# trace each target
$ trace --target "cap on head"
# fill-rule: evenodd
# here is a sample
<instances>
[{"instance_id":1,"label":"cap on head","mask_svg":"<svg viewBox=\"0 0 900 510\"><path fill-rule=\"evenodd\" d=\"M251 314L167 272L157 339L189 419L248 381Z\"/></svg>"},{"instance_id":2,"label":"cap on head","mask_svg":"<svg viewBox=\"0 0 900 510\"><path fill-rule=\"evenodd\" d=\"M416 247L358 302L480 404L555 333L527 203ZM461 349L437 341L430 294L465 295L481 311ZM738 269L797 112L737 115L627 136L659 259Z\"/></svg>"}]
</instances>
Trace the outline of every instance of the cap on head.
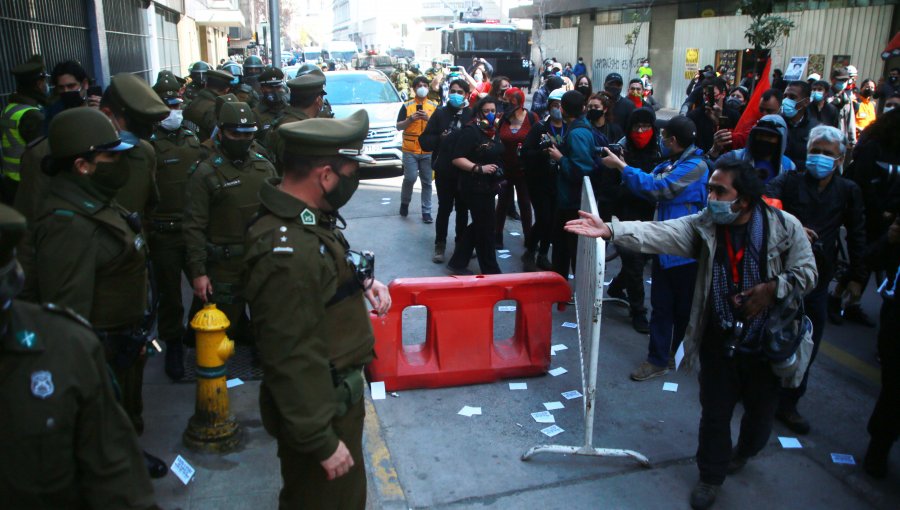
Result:
<instances>
[{"instance_id":1,"label":"cap on head","mask_svg":"<svg viewBox=\"0 0 900 510\"><path fill-rule=\"evenodd\" d=\"M301 122L287 123L278 128L277 132L282 141L283 151L301 156L314 157L341 156L363 163L371 163L375 161L369 156L362 154L363 143L368 134L369 124L368 113L364 110L359 110L347 118L340 120L320 118L309 119Z\"/></svg>"},{"instance_id":2,"label":"cap on head","mask_svg":"<svg viewBox=\"0 0 900 510\"><path fill-rule=\"evenodd\" d=\"M150 124L158 122L166 118L170 111L167 105L163 103L159 96L150 86L147 82L135 75L128 73L121 73L112 77L107 92L115 104L122 108L124 114L139 122Z\"/></svg>"},{"instance_id":3,"label":"cap on head","mask_svg":"<svg viewBox=\"0 0 900 510\"><path fill-rule=\"evenodd\" d=\"M325 74L318 67L312 66L309 71L302 75L298 73L297 77L287 82L292 94L305 95L310 95L319 92L323 92L323 88L326 82Z\"/></svg>"},{"instance_id":4,"label":"cap on head","mask_svg":"<svg viewBox=\"0 0 900 510\"><path fill-rule=\"evenodd\" d=\"M47 77L43 63L43 59L41 55L33 55L30 59L14 67L11 71L17 81L24 82L37 81L38 79Z\"/></svg>"},{"instance_id":5,"label":"cap on head","mask_svg":"<svg viewBox=\"0 0 900 510\"><path fill-rule=\"evenodd\" d=\"M258 77L258 81L260 85L271 86L278 86L283 84L285 75L281 69L276 67L272 67L264 70Z\"/></svg>"},{"instance_id":6,"label":"cap on head","mask_svg":"<svg viewBox=\"0 0 900 510\"><path fill-rule=\"evenodd\" d=\"M97 151L104 152L114 152L127 150L133 148L131 144L121 142L118 132L108 117L97 109L91 108L71 108L63 111L55 116L50 123L48 131L48 138L51 154L55 158L59 159Z\"/></svg>"},{"instance_id":7,"label":"cap on head","mask_svg":"<svg viewBox=\"0 0 900 510\"><path fill-rule=\"evenodd\" d=\"M557 88L550 93L548 97L548 101L561 101L566 91L564 88Z\"/></svg>"},{"instance_id":8,"label":"cap on head","mask_svg":"<svg viewBox=\"0 0 900 510\"><path fill-rule=\"evenodd\" d=\"M838 68L832 70L831 74L831 78L835 80L849 80L850 76L846 68Z\"/></svg>"},{"instance_id":9,"label":"cap on head","mask_svg":"<svg viewBox=\"0 0 900 510\"><path fill-rule=\"evenodd\" d=\"M26 231L26 220L24 216L14 209L6 205L0 205L0 264L5 265L13 259L16 247Z\"/></svg>"},{"instance_id":10,"label":"cap on head","mask_svg":"<svg viewBox=\"0 0 900 510\"><path fill-rule=\"evenodd\" d=\"M214 109L217 119L218 117L223 105L227 103L234 103L239 101L236 95L231 93L216 96L216 100Z\"/></svg>"},{"instance_id":11,"label":"cap on head","mask_svg":"<svg viewBox=\"0 0 900 510\"><path fill-rule=\"evenodd\" d=\"M554 91L564 86L565 81L560 77L556 76L552 76L547 79L546 85L547 83L547 90Z\"/></svg>"},{"instance_id":12,"label":"cap on head","mask_svg":"<svg viewBox=\"0 0 900 510\"><path fill-rule=\"evenodd\" d=\"M807 77L807 81L812 82L820 81L821 79L821 75L817 73L812 73Z\"/></svg>"},{"instance_id":13,"label":"cap on head","mask_svg":"<svg viewBox=\"0 0 900 510\"><path fill-rule=\"evenodd\" d=\"M686 148L694 143L696 136L696 125L692 120L685 116L681 115L677 115L669 120L664 128L668 136L674 136L680 146Z\"/></svg>"},{"instance_id":14,"label":"cap on head","mask_svg":"<svg viewBox=\"0 0 900 510\"><path fill-rule=\"evenodd\" d=\"M612 83L617 82L620 84L624 83L622 76L618 73L609 73L606 77L604 81L604 84Z\"/></svg>"},{"instance_id":15,"label":"cap on head","mask_svg":"<svg viewBox=\"0 0 900 510\"><path fill-rule=\"evenodd\" d=\"M163 70L158 73L157 81L152 87L163 102L170 106L177 105L183 101L179 96L179 92L183 83L171 71Z\"/></svg>"},{"instance_id":16,"label":"cap on head","mask_svg":"<svg viewBox=\"0 0 900 510\"><path fill-rule=\"evenodd\" d=\"M852 65L849 65L845 68L850 78L854 78L858 76L858 71L856 67Z\"/></svg>"},{"instance_id":17,"label":"cap on head","mask_svg":"<svg viewBox=\"0 0 900 510\"><path fill-rule=\"evenodd\" d=\"M209 70L206 74L206 86L218 89L222 89L230 87L234 81L234 75L225 70Z\"/></svg>"},{"instance_id":18,"label":"cap on head","mask_svg":"<svg viewBox=\"0 0 900 510\"><path fill-rule=\"evenodd\" d=\"M248 104L241 102L225 102L218 113L218 126L222 129L229 129L244 133L257 131L257 126L255 114Z\"/></svg>"}]
</instances>

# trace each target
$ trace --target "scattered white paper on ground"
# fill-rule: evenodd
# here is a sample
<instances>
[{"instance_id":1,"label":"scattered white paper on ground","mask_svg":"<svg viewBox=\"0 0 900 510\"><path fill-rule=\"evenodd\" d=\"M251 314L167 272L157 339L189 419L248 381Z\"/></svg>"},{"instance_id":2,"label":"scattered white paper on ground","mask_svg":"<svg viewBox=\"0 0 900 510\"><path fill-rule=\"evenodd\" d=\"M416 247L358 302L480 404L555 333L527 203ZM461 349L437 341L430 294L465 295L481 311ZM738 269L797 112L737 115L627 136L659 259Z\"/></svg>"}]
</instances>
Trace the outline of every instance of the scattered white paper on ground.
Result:
<instances>
[{"instance_id":1,"label":"scattered white paper on ground","mask_svg":"<svg viewBox=\"0 0 900 510\"><path fill-rule=\"evenodd\" d=\"M515 231L508 232L510 236L517 237L521 235L520 233Z\"/></svg>"},{"instance_id":2,"label":"scattered white paper on ground","mask_svg":"<svg viewBox=\"0 0 900 510\"><path fill-rule=\"evenodd\" d=\"M377 381L375 382L371 382L370 386L371 396L373 400L381 400L386 398L385 382L381 381Z\"/></svg>"},{"instance_id":3,"label":"scattered white paper on ground","mask_svg":"<svg viewBox=\"0 0 900 510\"><path fill-rule=\"evenodd\" d=\"M556 401L552 402L547 402L543 403L544 407L549 411L560 409L564 409L564 405L560 402L559 401Z\"/></svg>"},{"instance_id":4,"label":"scattered white paper on ground","mask_svg":"<svg viewBox=\"0 0 900 510\"><path fill-rule=\"evenodd\" d=\"M562 327L574 329L577 328L577 324L572 322L563 322L562 325Z\"/></svg>"},{"instance_id":5,"label":"scattered white paper on ground","mask_svg":"<svg viewBox=\"0 0 900 510\"><path fill-rule=\"evenodd\" d=\"M551 345L551 352L555 352L565 350L569 349L568 348L565 344L553 344L555 345Z\"/></svg>"},{"instance_id":6,"label":"scattered white paper on ground","mask_svg":"<svg viewBox=\"0 0 900 510\"><path fill-rule=\"evenodd\" d=\"M195 473L195 470L182 456L178 455L170 468L171 472L186 485L190 482Z\"/></svg>"},{"instance_id":7,"label":"scattered white paper on ground","mask_svg":"<svg viewBox=\"0 0 900 510\"><path fill-rule=\"evenodd\" d=\"M579 391L575 390L565 392L561 393L562 396L568 400L579 398L583 396Z\"/></svg>"},{"instance_id":8,"label":"scattered white paper on ground","mask_svg":"<svg viewBox=\"0 0 900 510\"><path fill-rule=\"evenodd\" d=\"M244 384L243 380L239 378L235 378L226 381L226 387L230 389L231 388Z\"/></svg>"},{"instance_id":9,"label":"scattered white paper on ground","mask_svg":"<svg viewBox=\"0 0 900 510\"><path fill-rule=\"evenodd\" d=\"M561 367L556 367L558 368L553 369L548 372L551 375L555 377L561 375L562 375L568 372L565 368Z\"/></svg>"},{"instance_id":10,"label":"scattered white paper on ground","mask_svg":"<svg viewBox=\"0 0 900 510\"><path fill-rule=\"evenodd\" d=\"M498 254L509 254L510 252L510 250L506 249L499 249L497 250L496 250Z\"/></svg>"},{"instance_id":11,"label":"scattered white paper on ground","mask_svg":"<svg viewBox=\"0 0 900 510\"><path fill-rule=\"evenodd\" d=\"M856 464L854 457L852 455L848 454L831 453L831 458L833 463L837 464L841 464L854 465Z\"/></svg>"},{"instance_id":12,"label":"scattered white paper on ground","mask_svg":"<svg viewBox=\"0 0 900 510\"><path fill-rule=\"evenodd\" d=\"M391 199L391 197L382 197L382 201L390 201Z\"/></svg>"},{"instance_id":13,"label":"scattered white paper on ground","mask_svg":"<svg viewBox=\"0 0 900 510\"><path fill-rule=\"evenodd\" d=\"M552 426L542 429L541 432L549 437L553 437L565 431L557 425L552 425Z\"/></svg>"},{"instance_id":14,"label":"scattered white paper on ground","mask_svg":"<svg viewBox=\"0 0 900 510\"><path fill-rule=\"evenodd\" d=\"M381 205L391 205L391 203L389 202L381 202Z\"/></svg>"},{"instance_id":15,"label":"scattered white paper on ground","mask_svg":"<svg viewBox=\"0 0 900 510\"><path fill-rule=\"evenodd\" d=\"M548 411L541 411L539 412L535 412L531 413L532 418L539 423L546 423L550 424L555 423L555 419L553 415Z\"/></svg>"},{"instance_id":16,"label":"scattered white paper on ground","mask_svg":"<svg viewBox=\"0 0 900 510\"><path fill-rule=\"evenodd\" d=\"M498 255L498 258L502 259L506 259L511 257L511 255L507 253L506 254L502 254Z\"/></svg>"},{"instance_id":17,"label":"scattered white paper on ground","mask_svg":"<svg viewBox=\"0 0 900 510\"><path fill-rule=\"evenodd\" d=\"M527 383L525 382L512 382L510 383L509 384L509 389L512 390L527 390Z\"/></svg>"},{"instance_id":18,"label":"scattered white paper on ground","mask_svg":"<svg viewBox=\"0 0 900 510\"><path fill-rule=\"evenodd\" d=\"M679 369L684 357L685 352L684 351L684 344L682 341L676 351L675 356L675 363L676 371Z\"/></svg>"},{"instance_id":19,"label":"scattered white paper on ground","mask_svg":"<svg viewBox=\"0 0 900 510\"><path fill-rule=\"evenodd\" d=\"M678 384L676 383L668 382L664 382L663 387L663 391L677 392L678 388Z\"/></svg>"},{"instance_id":20,"label":"scattered white paper on ground","mask_svg":"<svg viewBox=\"0 0 900 510\"><path fill-rule=\"evenodd\" d=\"M500 306L499 305L498 310L502 312L513 312L517 309L516 305L508 305L510 306L503 305L505 306Z\"/></svg>"},{"instance_id":21,"label":"scattered white paper on ground","mask_svg":"<svg viewBox=\"0 0 900 510\"><path fill-rule=\"evenodd\" d=\"M458 414L469 417L476 415L482 415L481 407L464 406L458 413Z\"/></svg>"},{"instance_id":22,"label":"scattered white paper on ground","mask_svg":"<svg viewBox=\"0 0 900 510\"><path fill-rule=\"evenodd\" d=\"M778 439L782 447L786 449L802 448L802 445L797 438L789 437L780 437L779 435Z\"/></svg>"}]
</instances>

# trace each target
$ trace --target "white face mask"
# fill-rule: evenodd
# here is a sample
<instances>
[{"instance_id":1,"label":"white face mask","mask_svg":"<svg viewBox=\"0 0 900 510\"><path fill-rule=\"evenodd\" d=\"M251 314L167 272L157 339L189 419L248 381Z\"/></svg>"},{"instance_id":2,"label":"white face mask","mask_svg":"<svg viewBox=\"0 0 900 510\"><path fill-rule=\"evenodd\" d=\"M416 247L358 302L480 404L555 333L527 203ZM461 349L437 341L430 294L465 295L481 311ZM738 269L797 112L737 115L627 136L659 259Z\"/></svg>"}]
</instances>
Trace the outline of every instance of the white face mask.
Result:
<instances>
[{"instance_id":1,"label":"white face mask","mask_svg":"<svg viewBox=\"0 0 900 510\"><path fill-rule=\"evenodd\" d=\"M183 118L183 111L179 109L171 110L168 117L160 122L161 127L169 131L174 131L180 128L182 124Z\"/></svg>"},{"instance_id":2,"label":"white face mask","mask_svg":"<svg viewBox=\"0 0 900 510\"><path fill-rule=\"evenodd\" d=\"M416 89L416 96L421 99L426 97L428 93L428 88L426 87L420 87Z\"/></svg>"}]
</instances>

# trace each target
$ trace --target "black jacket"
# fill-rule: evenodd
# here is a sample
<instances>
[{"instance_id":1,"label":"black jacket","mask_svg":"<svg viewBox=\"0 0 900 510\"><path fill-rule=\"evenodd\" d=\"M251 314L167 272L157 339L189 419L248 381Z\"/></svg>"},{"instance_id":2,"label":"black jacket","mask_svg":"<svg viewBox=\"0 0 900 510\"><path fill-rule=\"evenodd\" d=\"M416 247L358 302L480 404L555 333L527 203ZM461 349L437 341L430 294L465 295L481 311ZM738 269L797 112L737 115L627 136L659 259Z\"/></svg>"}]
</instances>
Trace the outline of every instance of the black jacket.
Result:
<instances>
[{"instance_id":1,"label":"black jacket","mask_svg":"<svg viewBox=\"0 0 900 510\"><path fill-rule=\"evenodd\" d=\"M787 145L784 154L786 156L794 162L799 173L805 171L805 162L807 154L807 146L809 139L809 134L813 127L818 126L818 121L813 117L807 111L799 122L795 125L789 120L785 118L788 128Z\"/></svg>"},{"instance_id":2,"label":"black jacket","mask_svg":"<svg viewBox=\"0 0 900 510\"><path fill-rule=\"evenodd\" d=\"M716 125L706 113L705 107L699 107L688 112L687 117L693 121L697 129L695 145L702 150L707 151L711 149L713 144ZM722 114L728 118L732 126L736 126L740 118L740 112L727 106L723 106Z\"/></svg>"},{"instance_id":3,"label":"black jacket","mask_svg":"<svg viewBox=\"0 0 900 510\"><path fill-rule=\"evenodd\" d=\"M811 229L818 235L818 240L812 244L818 270L818 287L827 287L834 275L840 239L840 228L842 224L847 230L847 245L849 260L849 276L852 281L864 282L867 275L864 262L866 247L866 237L864 227L864 209L861 190L854 182L835 174L823 191L818 190L819 182L807 173L789 172L780 174L767 184L766 196L782 200L783 210L797 217L804 227Z\"/></svg>"},{"instance_id":4,"label":"black jacket","mask_svg":"<svg viewBox=\"0 0 900 510\"><path fill-rule=\"evenodd\" d=\"M821 109L819 109L818 105L814 103L809 106L807 111L819 124L831 126L837 128L839 127L839 112L835 106L826 101Z\"/></svg>"},{"instance_id":5,"label":"black jacket","mask_svg":"<svg viewBox=\"0 0 900 510\"><path fill-rule=\"evenodd\" d=\"M631 112L635 109L635 105L630 99L620 96L615 104L614 104L612 109L613 113L613 120L624 132L626 123Z\"/></svg>"},{"instance_id":6,"label":"black jacket","mask_svg":"<svg viewBox=\"0 0 900 510\"><path fill-rule=\"evenodd\" d=\"M549 187L556 188L555 164L539 146L542 136L550 132L549 121L542 121L532 127L523 144L520 157L522 162L528 187Z\"/></svg>"},{"instance_id":7,"label":"black jacket","mask_svg":"<svg viewBox=\"0 0 900 510\"><path fill-rule=\"evenodd\" d=\"M865 205L866 233L869 243L874 242L882 236L892 222L884 217L885 212L900 211L900 154L884 144L872 139L864 139L853 151L854 160L846 175L860 187Z\"/></svg>"},{"instance_id":8,"label":"black jacket","mask_svg":"<svg viewBox=\"0 0 900 510\"><path fill-rule=\"evenodd\" d=\"M469 108L456 109L449 106L445 106L437 109L432 115L419 138L419 142L423 150L432 152L432 168L440 175L452 170L451 157L452 150L462 128L470 122L472 113Z\"/></svg>"}]
</instances>

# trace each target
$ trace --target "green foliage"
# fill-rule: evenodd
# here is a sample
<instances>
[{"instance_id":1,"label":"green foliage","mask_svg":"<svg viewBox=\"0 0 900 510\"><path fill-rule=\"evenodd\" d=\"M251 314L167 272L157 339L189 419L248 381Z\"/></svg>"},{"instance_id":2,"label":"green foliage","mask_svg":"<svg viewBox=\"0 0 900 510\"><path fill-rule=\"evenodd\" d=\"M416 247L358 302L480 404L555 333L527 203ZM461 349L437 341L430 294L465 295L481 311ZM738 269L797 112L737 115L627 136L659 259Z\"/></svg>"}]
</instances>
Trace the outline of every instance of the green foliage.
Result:
<instances>
[{"instance_id":1,"label":"green foliage","mask_svg":"<svg viewBox=\"0 0 900 510\"><path fill-rule=\"evenodd\" d=\"M782 37L787 37L791 29L795 28L795 23L788 18L771 14L773 0L742 0L741 13L751 16L752 21L745 33L745 39L758 51L774 47Z\"/></svg>"}]
</instances>

